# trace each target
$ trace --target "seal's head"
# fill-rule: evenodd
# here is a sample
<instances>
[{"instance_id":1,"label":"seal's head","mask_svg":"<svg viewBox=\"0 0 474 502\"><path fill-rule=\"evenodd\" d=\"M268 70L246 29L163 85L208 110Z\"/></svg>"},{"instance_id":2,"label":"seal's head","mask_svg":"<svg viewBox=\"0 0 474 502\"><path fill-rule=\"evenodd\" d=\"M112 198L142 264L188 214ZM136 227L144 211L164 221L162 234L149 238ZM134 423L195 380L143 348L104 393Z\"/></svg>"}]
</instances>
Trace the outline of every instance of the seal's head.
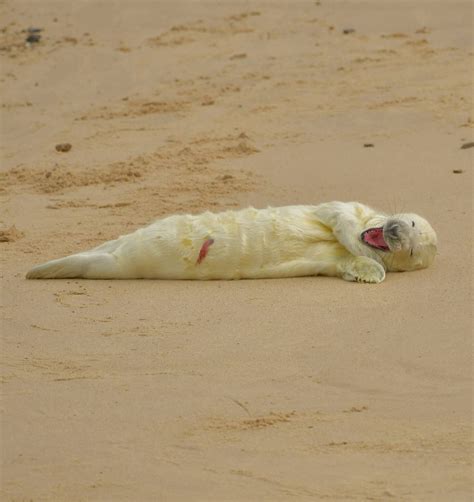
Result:
<instances>
[{"instance_id":1,"label":"seal's head","mask_svg":"<svg viewBox=\"0 0 474 502\"><path fill-rule=\"evenodd\" d=\"M398 214L389 217L385 217L373 222L361 233L360 238L363 243L373 249L384 264L388 271L407 271L425 268L431 265L435 257L437 246L437 239L435 231L425 219L415 214Z\"/></svg>"}]
</instances>

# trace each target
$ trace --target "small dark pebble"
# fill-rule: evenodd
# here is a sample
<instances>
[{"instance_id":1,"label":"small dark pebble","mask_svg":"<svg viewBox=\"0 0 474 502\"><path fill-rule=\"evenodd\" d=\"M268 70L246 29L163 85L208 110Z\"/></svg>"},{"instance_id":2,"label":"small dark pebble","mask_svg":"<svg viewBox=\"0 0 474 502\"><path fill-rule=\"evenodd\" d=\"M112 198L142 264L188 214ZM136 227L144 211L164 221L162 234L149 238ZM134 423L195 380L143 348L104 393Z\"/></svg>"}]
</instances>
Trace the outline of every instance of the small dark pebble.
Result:
<instances>
[{"instance_id":1,"label":"small dark pebble","mask_svg":"<svg viewBox=\"0 0 474 502\"><path fill-rule=\"evenodd\" d=\"M452 172L456 174L459 174L463 172L463 170L461 169L453 169Z\"/></svg>"},{"instance_id":2,"label":"small dark pebble","mask_svg":"<svg viewBox=\"0 0 474 502\"><path fill-rule=\"evenodd\" d=\"M374 146L374 144L372 143L364 143L364 148L373 148Z\"/></svg>"},{"instance_id":3,"label":"small dark pebble","mask_svg":"<svg viewBox=\"0 0 474 502\"><path fill-rule=\"evenodd\" d=\"M342 33L345 34L350 34L355 32L356 30L352 28L345 28L347 29L343 29Z\"/></svg>"},{"instance_id":4,"label":"small dark pebble","mask_svg":"<svg viewBox=\"0 0 474 502\"><path fill-rule=\"evenodd\" d=\"M63 143L61 144L57 144L55 147L56 151L61 152L67 152L71 150L72 146L71 144L67 143Z\"/></svg>"},{"instance_id":5,"label":"small dark pebble","mask_svg":"<svg viewBox=\"0 0 474 502\"><path fill-rule=\"evenodd\" d=\"M466 142L468 143L464 143L461 147L461 149L466 149L474 147L474 142Z\"/></svg>"},{"instance_id":6,"label":"small dark pebble","mask_svg":"<svg viewBox=\"0 0 474 502\"><path fill-rule=\"evenodd\" d=\"M41 36L42 35L36 34L29 34L27 38L26 37L26 42L31 44L40 42Z\"/></svg>"}]
</instances>

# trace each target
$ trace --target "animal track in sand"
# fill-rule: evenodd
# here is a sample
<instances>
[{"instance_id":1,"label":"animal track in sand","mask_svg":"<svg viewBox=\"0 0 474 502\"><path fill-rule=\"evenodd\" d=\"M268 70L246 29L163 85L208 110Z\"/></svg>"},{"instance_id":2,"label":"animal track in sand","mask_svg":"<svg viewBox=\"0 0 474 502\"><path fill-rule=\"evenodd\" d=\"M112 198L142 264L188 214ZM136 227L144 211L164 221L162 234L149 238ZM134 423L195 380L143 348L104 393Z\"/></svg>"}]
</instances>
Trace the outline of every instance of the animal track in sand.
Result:
<instances>
[{"instance_id":1,"label":"animal track in sand","mask_svg":"<svg viewBox=\"0 0 474 502\"><path fill-rule=\"evenodd\" d=\"M85 288L81 288L78 290L62 290L55 293L54 294L57 303L65 307L82 309L87 308L91 306L102 306L108 303L104 300L98 302L94 300Z\"/></svg>"},{"instance_id":2,"label":"animal track in sand","mask_svg":"<svg viewBox=\"0 0 474 502\"><path fill-rule=\"evenodd\" d=\"M369 109L374 109L390 107L394 106L399 107L405 105L409 105L420 101L420 98L413 96L408 96L402 98L390 100L385 101L373 104L368 106Z\"/></svg>"},{"instance_id":3,"label":"animal track in sand","mask_svg":"<svg viewBox=\"0 0 474 502\"><path fill-rule=\"evenodd\" d=\"M361 440L357 441L351 440L333 441L315 448L316 451L337 452L344 454L350 451L354 452L369 451L377 453L402 453L427 455L431 452L438 452L444 450L448 453L453 450L453 444L464 445L468 435L467 430L462 430L444 433L432 432L426 432L422 434L413 431L405 431L405 437L400 440L398 435L397 439L391 440L390 438L379 440L367 441ZM467 455L465 459L458 459L458 461L463 461L467 460Z\"/></svg>"},{"instance_id":4,"label":"animal track in sand","mask_svg":"<svg viewBox=\"0 0 474 502\"><path fill-rule=\"evenodd\" d=\"M0 230L0 242L14 242L24 237L24 233L17 229L15 225L14 225L4 230Z\"/></svg>"},{"instance_id":5,"label":"animal track in sand","mask_svg":"<svg viewBox=\"0 0 474 502\"><path fill-rule=\"evenodd\" d=\"M66 46L72 46L79 45L92 47L96 45L94 41L89 33L84 33L79 36L63 36L56 38L48 34L47 27L40 29L41 34L39 40L34 44L26 42L27 31L19 27L16 22L12 22L0 29L0 53L11 59L15 59L24 63L30 61L43 57L47 57L53 52Z\"/></svg>"},{"instance_id":6,"label":"animal track in sand","mask_svg":"<svg viewBox=\"0 0 474 502\"><path fill-rule=\"evenodd\" d=\"M257 474L249 470L237 469L231 469L229 474L237 475L257 481L259 481L278 489L279 491L287 496L305 498L309 497L315 499L328 498L325 496L323 497L321 493L311 490L304 486L295 485L281 482L279 479L275 479Z\"/></svg>"},{"instance_id":7,"label":"animal track in sand","mask_svg":"<svg viewBox=\"0 0 474 502\"><path fill-rule=\"evenodd\" d=\"M164 146L152 153L137 156L126 161L114 162L102 167L92 167L88 169L61 166L57 164L52 168L39 168L19 167L3 173L0 179L8 185L20 185L41 193L63 192L68 189L90 185L140 182L142 177L147 177L146 187L150 186L149 177L153 176L166 186L172 185L174 193L192 192L197 193L207 192L211 199L228 194L248 191L254 188L257 182L257 176L247 171L227 171L212 165L213 162L224 159L244 157L258 152L245 134L217 137L201 136L185 144L179 142ZM59 209L63 207L78 207L75 202L49 205L51 209ZM125 207L130 203L121 201L116 203L112 203L110 207ZM103 207L109 207L107 203Z\"/></svg>"},{"instance_id":8,"label":"animal track in sand","mask_svg":"<svg viewBox=\"0 0 474 502\"><path fill-rule=\"evenodd\" d=\"M188 115L184 112L189 112L198 107L215 104L216 99L232 95L241 91L241 85L231 82L229 77L224 77L225 71L223 70L211 80L208 76L201 76L194 79L180 79L176 78L162 85L154 91L153 96L157 96L159 100L152 97L124 97L118 102L97 108L93 108L89 111L74 120L78 121L124 119L134 119L150 115L162 115L173 114L177 118L184 118Z\"/></svg>"},{"instance_id":9,"label":"animal track in sand","mask_svg":"<svg viewBox=\"0 0 474 502\"><path fill-rule=\"evenodd\" d=\"M184 24L172 26L169 30L157 36L147 40L147 44L152 47L174 47L192 43L198 40L208 39L211 42L215 37L226 36L230 36L245 33L250 33L255 30L244 23L252 17L259 16L260 12L252 12L246 12L226 17L219 20L211 24L207 24L203 20L199 20Z\"/></svg>"},{"instance_id":10,"label":"animal track in sand","mask_svg":"<svg viewBox=\"0 0 474 502\"><path fill-rule=\"evenodd\" d=\"M289 423L296 414L297 412L293 411L288 413L280 413L272 412L267 415L239 420L231 420L220 418L221 419L214 418L210 420L211 424L206 429L220 431L241 431L261 429L274 426L285 423Z\"/></svg>"},{"instance_id":11,"label":"animal track in sand","mask_svg":"<svg viewBox=\"0 0 474 502\"><path fill-rule=\"evenodd\" d=\"M132 205L132 202L121 202L102 204L92 203L89 198L85 200L63 200L57 199L53 203L46 206L47 209L79 208L91 208L102 209L119 208L126 207Z\"/></svg>"},{"instance_id":12,"label":"animal track in sand","mask_svg":"<svg viewBox=\"0 0 474 502\"><path fill-rule=\"evenodd\" d=\"M39 373L43 376L55 381L63 381L83 379L94 379L103 378L104 376L93 370L92 364L88 364L83 361L79 363L77 361L60 359L62 360L47 357L36 356L34 357L24 357L21 359L8 364L18 370L22 370L28 374L35 373ZM95 359L89 361L92 363L96 361Z\"/></svg>"},{"instance_id":13,"label":"animal track in sand","mask_svg":"<svg viewBox=\"0 0 474 502\"><path fill-rule=\"evenodd\" d=\"M14 168L0 175L0 180L9 185L17 185L33 187L35 192L46 193L60 192L69 188L118 182L127 182L134 181L142 176L142 170L132 161L128 162L118 162L110 164L103 168L92 168L87 170L83 170L60 166L57 164L51 168L38 168L20 167Z\"/></svg>"},{"instance_id":14,"label":"animal track in sand","mask_svg":"<svg viewBox=\"0 0 474 502\"><path fill-rule=\"evenodd\" d=\"M168 101L126 100L125 104L123 104L117 109L111 109L107 106L102 107L97 110L85 114L75 120L105 119L110 120L110 119L131 117L131 118L154 114L176 113L188 110L191 104L189 101Z\"/></svg>"}]
</instances>

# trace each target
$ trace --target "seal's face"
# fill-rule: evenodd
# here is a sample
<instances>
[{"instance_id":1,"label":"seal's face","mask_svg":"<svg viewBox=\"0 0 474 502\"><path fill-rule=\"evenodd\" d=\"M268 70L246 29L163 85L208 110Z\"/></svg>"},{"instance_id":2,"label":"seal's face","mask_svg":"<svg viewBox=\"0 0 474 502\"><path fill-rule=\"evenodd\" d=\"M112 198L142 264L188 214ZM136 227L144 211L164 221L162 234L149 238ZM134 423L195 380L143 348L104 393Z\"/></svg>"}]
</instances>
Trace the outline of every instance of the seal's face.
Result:
<instances>
[{"instance_id":1,"label":"seal's face","mask_svg":"<svg viewBox=\"0 0 474 502\"><path fill-rule=\"evenodd\" d=\"M365 245L373 249L389 271L405 271L419 269L428 267L432 262L436 253L437 240L435 232L426 220L415 214L398 214L380 221L376 221L361 233L360 238Z\"/></svg>"}]
</instances>

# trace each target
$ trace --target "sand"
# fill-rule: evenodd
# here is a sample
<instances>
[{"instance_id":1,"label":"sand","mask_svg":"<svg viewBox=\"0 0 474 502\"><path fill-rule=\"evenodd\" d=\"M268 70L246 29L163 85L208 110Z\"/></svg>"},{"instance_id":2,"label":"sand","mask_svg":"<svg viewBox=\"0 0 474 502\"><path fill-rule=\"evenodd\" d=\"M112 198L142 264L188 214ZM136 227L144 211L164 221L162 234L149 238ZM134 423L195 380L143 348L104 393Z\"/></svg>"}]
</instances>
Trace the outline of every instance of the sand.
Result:
<instances>
[{"instance_id":1,"label":"sand","mask_svg":"<svg viewBox=\"0 0 474 502\"><path fill-rule=\"evenodd\" d=\"M8 501L92 501L471 500L472 494L472 282L472 148L462 146L473 142L471 4L466 1L361 1L261 2L35 1L9 0L0 2L0 28L2 142L0 235L2 295L1 499ZM94 246L171 213L334 200L358 200L386 211L413 210L429 219L439 234L439 254L432 269L404 274L390 274L382 285L353 284L331 278L214 282L145 281L26 281L23 276L32 265ZM28 27L42 28L40 41L25 45Z\"/></svg>"}]
</instances>

